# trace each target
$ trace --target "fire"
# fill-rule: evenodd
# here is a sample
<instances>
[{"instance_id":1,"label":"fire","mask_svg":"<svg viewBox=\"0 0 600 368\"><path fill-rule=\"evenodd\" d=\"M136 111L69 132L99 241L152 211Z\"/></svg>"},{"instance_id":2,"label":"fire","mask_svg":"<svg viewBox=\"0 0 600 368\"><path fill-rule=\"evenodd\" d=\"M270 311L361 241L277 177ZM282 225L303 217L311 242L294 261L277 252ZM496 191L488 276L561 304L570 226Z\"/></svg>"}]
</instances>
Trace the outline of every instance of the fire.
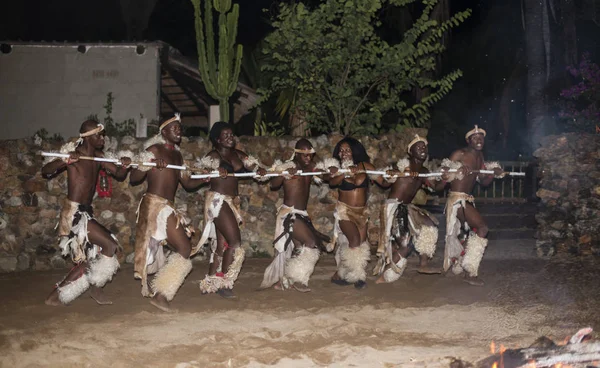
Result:
<instances>
[{"instance_id":1,"label":"fire","mask_svg":"<svg viewBox=\"0 0 600 368\"><path fill-rule=\"evenodd\" d=\"M495 354L496 350L495 342L493 340L490 345L490 350L491 354Z\"/></svg>"},{"instance_id":2,"label":"fire","mask_svg":"<svg viewBox=\"0 0 600 368\"><path fill-rule=\"evenodd\" d=\"M498 368L497 364L495 361L492 366L492 368Z\"/></svg>"}]
</instances>

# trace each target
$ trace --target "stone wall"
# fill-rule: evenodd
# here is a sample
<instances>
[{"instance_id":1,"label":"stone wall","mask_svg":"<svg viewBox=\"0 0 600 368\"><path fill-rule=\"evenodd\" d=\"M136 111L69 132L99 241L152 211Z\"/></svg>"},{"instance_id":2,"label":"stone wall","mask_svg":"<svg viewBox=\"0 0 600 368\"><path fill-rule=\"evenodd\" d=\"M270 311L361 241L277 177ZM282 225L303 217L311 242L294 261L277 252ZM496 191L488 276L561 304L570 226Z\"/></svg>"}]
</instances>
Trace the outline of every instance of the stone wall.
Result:
<instances>
[{"instance_id":1,"label":"stone wall","mask_svg":"<svg viewBox=\"0 0 600 368\"><path fill-rule=\"evenodd\" d=\"M541 182L537 195L541 200L536 218L538 224L537 249L539 256L551 256L557 253L565 253L579 255L600 255L600 237L598 233L598 226L600 219L600 136L591 134L578 134L573 133L545 137L542 143L542 147L533 153L540 161Z\"/></svg>"},{"instance_id":2,"label":"stone wall","mask_svg":"<svg viewBox=\"0 0 600 368\"><path fill-rule=\"evenodd\" d=\"M55 228L60 210L60 203L66 195L66 173L49 180L41 177L40 170L43 164L39 151L57 151L61 145L53 142L34 142L30 139L0 141L0 237L0 271L35 270L66 267L71 265L70 261L61 257L58 248ZM270 191L268 185L249 180L242 180L240 185L241 205L245 222L242 231L243 244L248 256L270 256L273 252L272 241L276 209L282 201L282 191ZM127 180L121 184L113 180L113 192L111 198L95 198L94 203L95 217L116 235L124 251L118 255L123 262L133 251L137 205L147 185L130 186ZM407 129L404 134L361 138L375 166L384 167L404 156L407 144L417 132L421 136L427 135L424 129ZM266 164L272 164L275 158L289 158L296 140L291 138L261 137L241 137L237 147L257 157ZM333 212L338 193L324 185L320 187L313 184L308 209L317 228L330 235L333 228ZM189 193L180 188L177 194L176 205L187 211L196 230L195 241L199 238L206 185L198 191ZM372 213L368 238L375 244L379 227L379 207L387 193L373 184L370 191L369 206ZM201 157L210 150L210 144L203 138L184 138L181 147L185 160ZM342 137L336 135L311 138L319 157L330 157L334 146ZM107 139L105 150L139 150L144 142L131 137L124 137L120 139Z\"/></svg>"}]
</instances>

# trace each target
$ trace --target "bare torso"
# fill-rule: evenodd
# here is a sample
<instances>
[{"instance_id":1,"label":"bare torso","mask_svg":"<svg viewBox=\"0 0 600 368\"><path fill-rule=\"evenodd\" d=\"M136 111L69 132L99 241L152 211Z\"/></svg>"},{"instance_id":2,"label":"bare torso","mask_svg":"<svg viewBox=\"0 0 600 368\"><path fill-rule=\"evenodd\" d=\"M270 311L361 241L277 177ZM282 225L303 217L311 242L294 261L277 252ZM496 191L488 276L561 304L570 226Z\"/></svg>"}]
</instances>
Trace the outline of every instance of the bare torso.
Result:
<instances>
[{"instance_id":1,"label":"bare torso","mask_svg":"<svg viewBox=\"0 0 600 368\"><path fill-rule=\"evenodd\" d=\"M99 171L101 166L98 162L85 160L81 160L67 166L68 180L68 199L75 202L86 205L91 205L95 192Z\"/></svg>"},{"instance_id":2,"label":"bare torso","mask_svg":"<svg viewBox=\"0 0 600 368\"><path fill-rule=\"evenodd\" d=\"M296 176L291 179L283 181L284 195L284 203L286 206L293 207L299 210L306 210L309 197L312 177L310 176ZM307 171L313 171L314 165L312 164L303 170Z\"/></svg>"},{"instance_id":3,"label":"bare torso","mask_svg":"<svg viewBox=\"0 0 600 368\"><path fill-rule=\"evenodd\" d=\"M168 200L173 201L178 187L180 175L179 170L169 169L165 169L161 170L153 169L147 172L147 179L148 185L147 192L153 194L157 195ZM162 145L158 144L149 148L150 152L154 153L156 159L163 159L167 164L178 165L182 164L183 160L180 152L176 150L167 148Z\"/></svg>"},{"instance_id":4,"label":"bare torso","mask_svg":"<svg viewBox=\"0 0 600 368\"><path fill-rule=\"evenodd\" d=\"M467 170L467 173L462 180L455 180L450 183L452 191L458 192L471 193L476 182L478 174L477 172L468 174L469 171L482 169L484 165L484 158L482 152L466 147L467 148L460 149L456 151L451 155L450 159L454 161L461 161Z\"/></svg>"},{"instance_id":5,"label":"bare torso","mask_svg":"<svg viewBox=\"0 0 600 368\"><path fill-rule=\"evenodd\" d=\"M211 157L214 159L220 160L220 167L229 168L228 173L243 171L244 165L240 155L242 152L234 149L227 152L219 152L215 150L211 151L207 156ZM231 176L224 178L213 178L210 183L210 190L226 195L233 196L238 196L238 178Z\"/></svg>"}]
</instances>

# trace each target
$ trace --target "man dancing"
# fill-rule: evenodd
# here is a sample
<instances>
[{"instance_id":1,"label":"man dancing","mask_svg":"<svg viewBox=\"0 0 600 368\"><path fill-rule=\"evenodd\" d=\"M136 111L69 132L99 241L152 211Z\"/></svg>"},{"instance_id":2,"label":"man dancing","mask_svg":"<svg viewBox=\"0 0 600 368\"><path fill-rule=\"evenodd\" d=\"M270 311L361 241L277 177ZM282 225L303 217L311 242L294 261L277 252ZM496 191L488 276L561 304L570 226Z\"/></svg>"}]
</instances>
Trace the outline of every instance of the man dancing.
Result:
<instances>
[{"instance_id":1,"label":"man dancing","mask_svg":"<svg viewBox=\"0 0 600 368\"><path fill-rule=\"evenodd\" d=\"M386 173L392 177L386 181L393 183L389 196L381 210L380 239L377 253L379 257L378 263L374 270L374 275L381 275L375 283L387 283L395 281L400 278L406 267L409 250L408 244L412 239L414 246L420 257L420 262L417 272L424 274L440 274L440 270L427 266L434 254L438 237L438 220L428 212L419 208L411 203L420 188L424 185L436 191L442 191L445 185L445 181L432 182L424 178L417 177L420 173L430 172L422 166L428 156L428 141L416 134L414 139L409 144L407 150L409 158L399 160L396 165L398 170L390 170ZM404 176L406 172L410 172L410 176Z\"/></svg>"},{"instance_id":2,"label":"man dancing","mask_svg":"<svg viewBox=\"0 0 600 368\"><path fill-rule=\"evenodd\" d=\"M189 178L189 172L165 168L168 164L183 165L183 159L178 146L181 141L181 129L180 118L178 114L164 122L159 126L159 133L144 144L145 152L137 159L142 162L155 161L157 168L139 167L131 172L130 181L132 185L138 185L147 179L148 187L139 204L136 231L134 277L141 280L143 297L152 297L150 303L165 312L174 311L170 306L170 302L183 283L185 278L192 268L190 257L191 247L190 239L192 232L185 214L178 211L174 204L174 198L180 182L186 190L193 190L208 180L201 179L194 180ZM161 246L167 243L173 251L166 260ZM146 275L157 273L149 287Z\"/></svg>"},{"instance_id":3,"label":"man dancing","mask_svg":"<svg viewBox=\"0 0 600 368\"><path fill-rule=\"evenodd\" d=\"M79 159L82 157L105 157L102 151L104 144L104 126L93 120L88 120L82 123L78 140L64 145L61 149L61 153L70 153L67 160L56 159L43 166L42 175L47 178L52 178L67 169L68 193L64 201L58 228L62 255L70 255L76 265L54 289L44 302L49 305L69 304L89 288L91 289L91 297L99 304L113 304L104 294L102 289L117 271L120 265L115 255L118 245L115 236L93 218L92 202L100 169L104 169L120 181L126 178L131 160L128 156L121 158L121 166L110 163Z\"/></svg>"},{"instance_id":4,"label":"man dancing","mask_svg":"<svg viewBox=\"0 0 600 368\"><path fill-rule=\"evenodd\" d=\"M275 255L274 259L265 271L263 280L260 288L265 289L275 285L276 290L284 290L292 287L299 292L309 292L308 282L320 255L320 249L323 241L328 242L329 238L316 230L313 225L306 210L310 193L311 179L320 182L318 176L294 176L298 170L307 171L316 171L314 160L315 152L310 142L306 139L300 139L295 146L294 153L289 160L283 163L277 159L269 171L282 172L286 170L289 174L284 177L280 176L271 179L271 190L278 190L283 184L284 202L279 208L276 217L276 227L274 239Z\"/></svg>"},{"instance_id":5,"label":"man dancing","mask_svg":"<svg viewBox=\"0 0 600 368\"><path fill-rule=\"evenodd\" d=\"M483 286L484 282L478 278L479 266L488 243L488 227L474 205L474 198L471 194L476 181L483 186L489 185L495 177L499 178L503 177L503 172L498 162L489 162L485 163L482 151L486 132L475 124L475 128L466 133L465 138L467 142L467 147L454 151L449 159L444 159L441 166L453 169L458 169L457 173L450 173L446 175L451 183L451 190L448 196L445 210L447 231L446 229L444 264L444 272L451 267L455 275L465 272L464 281L475 286ZM459 239L463 222L465 232L470 232L464 248ZM493 170L495 174L482 174L477 171L482 169Z\"/></svg>"}]
</instances>

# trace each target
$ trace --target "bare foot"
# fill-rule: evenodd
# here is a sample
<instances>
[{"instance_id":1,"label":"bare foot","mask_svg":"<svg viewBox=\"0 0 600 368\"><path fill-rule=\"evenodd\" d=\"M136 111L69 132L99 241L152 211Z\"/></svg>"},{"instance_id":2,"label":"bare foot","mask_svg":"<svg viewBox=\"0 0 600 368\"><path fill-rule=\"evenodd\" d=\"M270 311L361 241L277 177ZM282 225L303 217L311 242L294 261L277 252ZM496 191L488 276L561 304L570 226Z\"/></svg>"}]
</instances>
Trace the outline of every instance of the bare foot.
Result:
<instances>
[{"instance_id":1,"label":"bare foot","mask_svg":"<svg viewBox=\"0 0 600 368\"><path fill-rule=\"evenodd\" d=\"M423 274L441 274L441 270L437 268L435 268L425 265L421 266L419 266L419 268L417 270L418 273Z\"/></svg>"},{"instance_id":2,"label":"bare foot","mask_svg":"<svg viewBox=\"0 0 600 368\"><path fill-rule=\"evenodd\" d=\"M273 284L273 289L281 291L285 291L285 289L282 284L281 282L277 282L274 286Z\"/></svg>"},{"instance_id":3,"label":"bare foot","mask_svg":"<svg viewBox=\"0 0 600 368\"><path fill-rule=\"evenodd\" d=\"M300 292L307 293L305 292L310 292L311 290L309 287L302 284L298 282L297 282L292 285L292 286L294 289Z\"/></svg>"},{"instance_id":4,"label":"bare foot","mask_svg":"<svg viewBox=\"0 0 600 368\"><path fill-rule=\"evenodd\" d=\"M165 297L159 294L157 294L150 300L150 304L163 311L169 313L175 313L179 311L170 307L170 303L167 301Z\"/></svg>"},{"instance_id":5,"label":"bare foot","mask_svg":"<svg viewBox=\"0 0 600 368\"><path fill-rule=\"evenodd\" d=\"M485 285L483 281L477 277L473 277L466 275L465 276L462 282L465 282L473 286L483 286Z\"/></svg>"},{"instance_id":6,"label":"bare foot","mask_svg":"<svg viewBox=\"0 0 600 368\"><path fill-rule=\"evenodd\" d=\"M100 305L112 305L113 303L104 293L103 289L96 286L91 286L90 289L90 296Z\"/></svg>"},{"instance_id":7,"label":"bare foot","mask_svg":"<svg viewBox=\"0 0 600 368\"><path fill-rule=\"evenodd\" d=\"M389 283L384 279L384 276L382 275L374 282L377 284Z\"/></svg>"},{"instance_id":8,"label":"bare foot","mask_svg":"<svg viewBox=\"0 0 600 368\"><path fill-rule=\"evenodd\" d=\"M58 288L55 288L50 294L45 301L45 304L51 306L58 306L63 305L58 298Z\"/></svg>"}]
</instances>

